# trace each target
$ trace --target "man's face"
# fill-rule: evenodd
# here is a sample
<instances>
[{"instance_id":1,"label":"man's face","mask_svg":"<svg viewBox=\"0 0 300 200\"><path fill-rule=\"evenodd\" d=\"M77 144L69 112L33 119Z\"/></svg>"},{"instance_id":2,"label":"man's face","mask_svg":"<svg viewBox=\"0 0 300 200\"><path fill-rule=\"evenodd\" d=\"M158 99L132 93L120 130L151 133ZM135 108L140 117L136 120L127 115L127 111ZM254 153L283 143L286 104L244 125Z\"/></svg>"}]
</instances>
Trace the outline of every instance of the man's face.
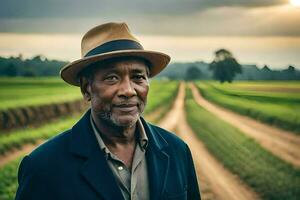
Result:
<instances>
[{"instance_id":1,"label":"man's face","mask_svg":"<svg viewBox=\"0 0 300 200\"><path fill-rule=\"evenodd\" d=\"M93 81L87 86L87 91L90 93L91 105L92 110L99 120L114 126L123 127L129 127L135 124L144 110L147 100L147 96L149 87L147 71L147 67L142 60L134 59L125 59L127 60L111 61L106 63L97 69L94 75Z\"/></svg>"}]
</instances>

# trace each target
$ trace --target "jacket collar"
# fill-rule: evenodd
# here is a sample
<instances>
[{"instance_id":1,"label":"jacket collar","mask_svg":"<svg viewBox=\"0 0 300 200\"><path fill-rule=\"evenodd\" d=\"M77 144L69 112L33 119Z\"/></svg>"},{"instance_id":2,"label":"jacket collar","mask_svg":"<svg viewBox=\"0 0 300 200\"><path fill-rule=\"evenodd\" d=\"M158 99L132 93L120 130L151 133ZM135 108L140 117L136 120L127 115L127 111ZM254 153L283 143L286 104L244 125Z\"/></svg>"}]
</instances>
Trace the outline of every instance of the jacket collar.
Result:
<instances>
[{"instance_id":1,"label":"jacket collar","mask_svg":"<svg viewBox=\"0 0 300 200\"><path fill-rule=\"evenodd\" d=\"M70 152L75 155L86 159L80 171L81 174L89 185L99 194L106 199L124 199L112 172L107 164L104 153L100 149L90 123L89 119L91 111L89 109L76 124L72 128L72 130L69 148ZM150 125L141 117L141 120L145 129L149 142L146 153L150 191L150 199L160 199L165 187L167 174L168 174L169 162L169 155L163 150L168 147L167 141L162 137L159 130Z\"/></svg>"}]
</instances>

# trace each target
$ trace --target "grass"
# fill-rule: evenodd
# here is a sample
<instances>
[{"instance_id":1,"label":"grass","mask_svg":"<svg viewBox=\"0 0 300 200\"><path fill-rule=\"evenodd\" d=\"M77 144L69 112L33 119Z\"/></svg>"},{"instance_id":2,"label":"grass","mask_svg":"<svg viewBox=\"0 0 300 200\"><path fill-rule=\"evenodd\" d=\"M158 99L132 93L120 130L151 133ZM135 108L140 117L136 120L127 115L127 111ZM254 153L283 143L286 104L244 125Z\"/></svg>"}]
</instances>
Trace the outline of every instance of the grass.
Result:
<instances>
[{"instance_id":1,"label":"grass","mask_svg":"<svg viewBox=\"0 0 300 200\"><path fill-rule=\"evenodd\" d=\"M256 191L263 199L272 200L280 200L284 199L295 200L299 198L300 194L300 169L296 168L275 156L263 148L252 139L248 137L238 130L198 105L193 99L190 89L187 93L185 106L187 111L187 118L188 122L196 134L204 143L207 149L228 169L233 173L238 175L242 180Z\"/></svg>"},{"instance_id":2,"label":"grass","mask_svg":"<svg viewBox=\"0 0 300 200\"><path fill-rule=\"evenodd\" d=\"M1 134L0 137L0 156L2 153L2 155L11 150L15 148L20 148L25 144L34 143L38 141L38 140L47 139L59 133L72 127L79 118L78 114L77 116L68 117L68 118L64 117L42 126L38 128L28 128L21 130L15 131L8 134Z\"/></svg>"},{"instance_id":3,"label":"grass","mask_svg":"<svg viewBox=\"0 0 300 200\"><path fill-rule=\"evenodd\" d=\"M1 168L0 169L0 199L3 200L10 200L14 199L16 191L18 186L17 177L17 173L19 164L22 158L23 157L21 157L17 159L13 161L12 161Z\"/></svg>"},{"instance_id":4,"label":"grass","mask_svg":"<svg viewBox=\"0 0 300 200\"><path fill-rule=\"evenodd\" d=\"M61 79L57 78L0 78L0 110L5 110L11 108L31 106L41 105L45 104L65 102L73 100L83 98L78 87L74 87L64 83Z\"/></svg>"},{"instance_id":5,"label":"grass","mask_svg":"<svg viewBox=\"0 0 300 200\"><path fill-rule=\"evenodd\" d=\"M179 82L175 81L157 81L155 80L150 82L150 90L148 96L148 101L146 109L144 113L146 115L150 113L154 110L162 106L166 107L173 104L170 104L175 98L176 97L179 85Z\"/></svg>"},{"instance_id":6,"label":"grass","mask_svg":"<svg viewBox=\"0 0 300 200\"><path fill-rule=\"evenodd\" d=\"M247 83L243 82L242 83L226 84L221 85L216 83L208 82L202 82L197 84L197 86L200 90L202 95L208 100L227 108L244 115L246 115L261 121L299 134L300 132L300 94L294 91L300 90L300 82L287 83L281 82L280 87L278 82L268 82L264 84L260 82ZM278 87L281 90L277 91ZM290 88L294 88L291 91Z\"/></svg>"}]
</instances>

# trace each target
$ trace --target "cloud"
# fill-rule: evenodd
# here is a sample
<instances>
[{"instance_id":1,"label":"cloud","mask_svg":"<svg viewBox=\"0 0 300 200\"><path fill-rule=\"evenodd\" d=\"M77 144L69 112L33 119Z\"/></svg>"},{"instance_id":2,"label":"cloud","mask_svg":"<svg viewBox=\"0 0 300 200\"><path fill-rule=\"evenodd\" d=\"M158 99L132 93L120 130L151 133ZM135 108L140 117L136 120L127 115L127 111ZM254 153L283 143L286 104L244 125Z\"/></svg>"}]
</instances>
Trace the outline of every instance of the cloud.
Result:
<instances>
[{"instance_id":1,"label":"cloud","mask_svg":"<svg viewBox=\"0 0 300 200\"><path fill-rule=\"evenodd\" d=\"M2 0L0 11L0 18L49 18L72 17L100 17L111 16L115 17L126 16L145 16L154 14L163 15L177 15L188 14L216 7L232 7L236 6L245 7L257 7L272 6L286 3L287 0L221 0L162 0L132 0L128 1L120 0L88 0L86 1L78 0L23 0Z\"/></svg>"},{"instance_id":2,"label":"cloud","mask_svg":"<svg viewBox=\"0 0 300 200\"><path fill-rule=\"evenodd\" d=\"M283 5L288 0L221 0L156 0L132 0L128 1L120 0L89 0L84 2L81 0L21 0L4 0L0 9L0 32L45 33L78 33L82 34L92 27L99 24L111 21L123 21L127 22L134 33L145 35L219 36L300 36L300 20L299 9Z\"/></svg>"}]
</instances>

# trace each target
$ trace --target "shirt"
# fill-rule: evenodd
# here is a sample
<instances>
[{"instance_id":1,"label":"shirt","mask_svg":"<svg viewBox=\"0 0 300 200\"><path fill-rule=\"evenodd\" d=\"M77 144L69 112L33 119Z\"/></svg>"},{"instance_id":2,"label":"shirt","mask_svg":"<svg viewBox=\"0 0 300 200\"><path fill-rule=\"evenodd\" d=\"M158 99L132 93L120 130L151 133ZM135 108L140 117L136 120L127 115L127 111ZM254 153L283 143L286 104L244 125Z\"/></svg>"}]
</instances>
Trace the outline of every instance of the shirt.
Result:
<instances>
[{"instance_id":1,"label":"shirt","mask_svg":"<svg viewBox=\"0 0 300 200\"><path fill-rule=\"evenodd\" d=\"M106 159L110 168L111 169L120 189L125 200L150 200L149 191L149 185L146 159L145 155L148 143L148 139L146 134L142 123L140 119L137 122L137 130L136 132L138 140L135 148L132 165L131 169L128 169L125 165L122 160L112 153L105 144L97 128L93 121L92 116L90 118L91 124L96 137L100 148L105 154Z\"/></svg>"}]
</instances>

